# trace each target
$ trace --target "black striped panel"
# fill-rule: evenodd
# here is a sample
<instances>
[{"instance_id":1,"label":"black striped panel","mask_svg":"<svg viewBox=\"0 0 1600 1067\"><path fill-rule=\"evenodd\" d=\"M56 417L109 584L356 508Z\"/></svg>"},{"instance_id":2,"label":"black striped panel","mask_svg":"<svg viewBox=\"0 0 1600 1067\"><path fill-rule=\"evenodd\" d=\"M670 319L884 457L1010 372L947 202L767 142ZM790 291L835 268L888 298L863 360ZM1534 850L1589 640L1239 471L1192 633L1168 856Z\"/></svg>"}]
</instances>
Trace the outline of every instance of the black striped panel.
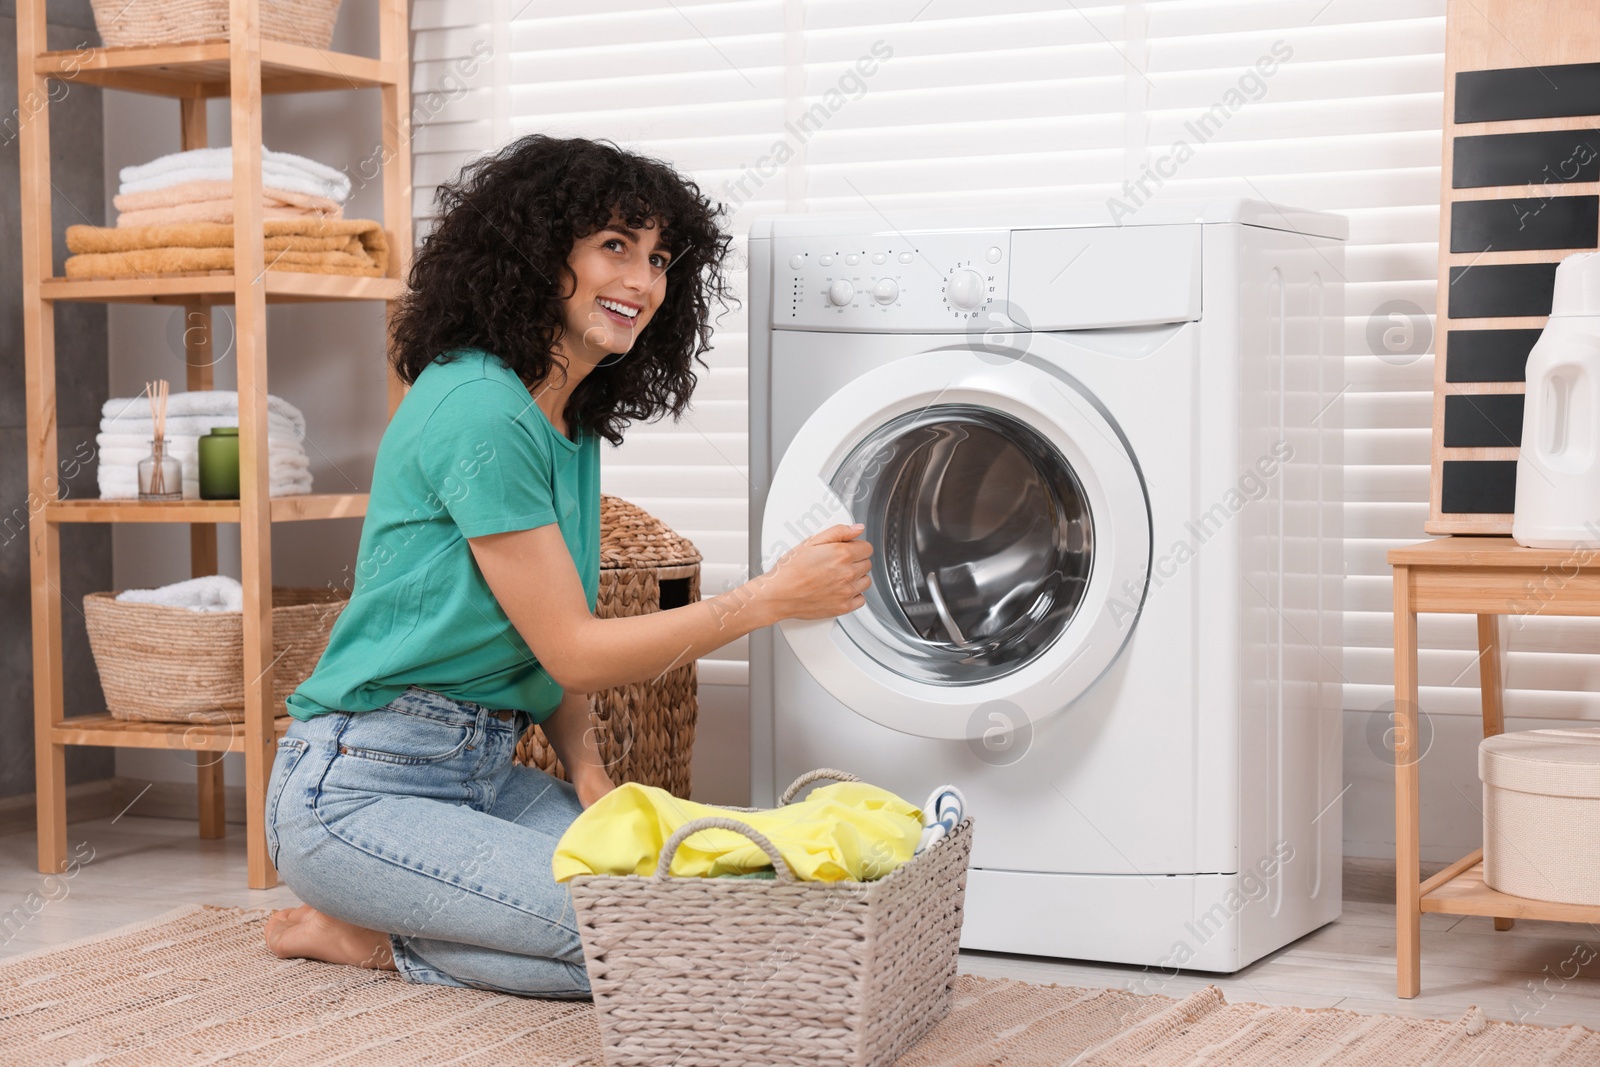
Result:
<instances>
[{"instance_id":1,"label":"black striped panel","mask_svg":"<svg viewBox=\"0 0 1600 1067\"><path fill-rule=\"evenodd\" d=\"M1442 465L1441 488L1441 512L1445 514L1511 514L1515 507L1516 460L1443 460Z\"/></svg>"},{"instance_id":2,"label":"black striped panel","mask_svg":"<svg viewBox=\"0 0 1600 1067\"><path fill-rule=\"evenodd\" d=\"M1525 380L1525 367L1529 352L1542 332L1536 329L1508 329L1504 330L1448 330L1446 366L1446 381L1453 383L1492 382L1521 382Z\"/></svg>"},{"instance_id":3,"label":"black striped panel","mask_svg":"<svg viewBox=\"0 0 1600 1067\"><path fill-rule=\"evenodd\" d=\"M1551 308L1555 263L1517 264L1469 265L1449 268L1448 318L1547 316Z\"/></svg>"},{"instance_id":4,"label":"black striped panel","mask_svg":"<svg viewBox=\"0 0 1600 1067\"><path fill-rule=\"evenodd\" d=\"M1451 253L1497 251L1595 248L1600 225L1600 197L1599 196L1525 197L1515 199L1458 201L1451 204Z\"/></svg>"},{"instance_id":5,"label":"black striped panel","mask_svg":"<svg viewBox=\"0 0 1600 1067\"><path fill-rule=\"evenodd\" d=\"M1600 62L1460 72L1456 76L1455 123L1463 123L1577 116L1600 115Z\"/></svg>"},{"instance_id":6,"label":"black striped panel","mask_svg":"<svg viewBox=\"0 0 1600 1067\"><path fill-rule=\"evenodd\" d=\"M1452 187L1457 189L1502 186L1531 186L1541 190L1569 182L1589 182L1600 180L1600 130L1569 130L1471 136L1458 136L1453 140Z\"/></svg>"},{"instance_id":7,"label":"black striped panel","mask_svg":"<svg viewBox=\"0 0 1600 1067\"><path fill-rule=\"evenodd\" d=\"M1484 447L1517 447L1521 444L1524 398L1522 393L1468 394L1446 395L1445 400L1443 444L1447 448Z\"/></svg>"}]
</instances>

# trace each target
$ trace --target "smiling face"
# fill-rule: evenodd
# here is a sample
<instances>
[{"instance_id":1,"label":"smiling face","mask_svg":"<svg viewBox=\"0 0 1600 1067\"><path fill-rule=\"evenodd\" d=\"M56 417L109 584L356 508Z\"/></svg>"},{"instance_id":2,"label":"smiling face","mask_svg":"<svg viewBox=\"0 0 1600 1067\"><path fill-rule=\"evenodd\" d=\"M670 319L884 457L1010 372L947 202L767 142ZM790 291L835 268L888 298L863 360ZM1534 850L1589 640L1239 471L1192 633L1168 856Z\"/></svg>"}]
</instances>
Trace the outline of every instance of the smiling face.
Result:
<instances>
[{"instance_id":1,"label":"smiling face","mask_svg":"<svg viewBox=\"0 0 1600 1067\"><path fill-rule=\"evenodd\" d=\"M574 292L564 299L566 333L559 346L568 358L593 367L612 354L627 352L664 299L670 252L659 244L660 228L653 220L637 231L616 215L608 225L576 241L568 260L575 282Z\"/></svg>"}]
</instances>

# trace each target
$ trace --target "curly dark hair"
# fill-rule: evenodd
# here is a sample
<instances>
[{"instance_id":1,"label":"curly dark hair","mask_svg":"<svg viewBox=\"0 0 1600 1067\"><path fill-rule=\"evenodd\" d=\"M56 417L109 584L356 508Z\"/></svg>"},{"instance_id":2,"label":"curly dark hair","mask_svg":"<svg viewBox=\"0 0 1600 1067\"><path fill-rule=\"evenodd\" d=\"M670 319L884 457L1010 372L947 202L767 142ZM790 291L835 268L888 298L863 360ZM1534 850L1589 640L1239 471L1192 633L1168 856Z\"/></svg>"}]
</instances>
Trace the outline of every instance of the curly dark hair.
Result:
<instances>
[{"instance_id":1,"label":"curly dark hair","mask_svg":"<svg viewBox=\"0 0 1600 1067\"><path fill-rule=\"evenodd\" d=\"M657 239L671 255L664 299L625 359L589 374L570 397L564 416L571 425L620 445L627 424L683 414L697 380L693 365L710 348L712 303L734 304L722 264L732 242L718 224L721 211L690 181L663 162L624 151L611 142L533 134L467 165L455 179L438 187L439 221L415 255L405 293L391 321L392 360L398 377L411 384L429 364L450 359L449 350L471 346L494 354L526 382L542 381L555 364L553 349L565 331L562 298L576 284L567 262L575 242L596 232L619 214L635 230L653 221L661 228Z\"/></svg>"}]
</instances>

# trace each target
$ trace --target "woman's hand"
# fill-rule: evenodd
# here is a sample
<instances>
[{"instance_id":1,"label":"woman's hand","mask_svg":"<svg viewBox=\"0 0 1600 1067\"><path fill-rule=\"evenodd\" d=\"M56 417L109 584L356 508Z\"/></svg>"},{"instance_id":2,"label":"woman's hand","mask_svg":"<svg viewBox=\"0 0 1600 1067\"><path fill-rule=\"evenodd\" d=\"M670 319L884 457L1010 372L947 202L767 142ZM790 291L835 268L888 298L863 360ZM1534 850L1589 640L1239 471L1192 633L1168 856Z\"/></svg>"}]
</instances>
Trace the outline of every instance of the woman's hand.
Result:
<instances>
[{"instance_id":1,"label":"woman's hand","mask_svg":"<svg viewBox=\"0 0 1600 1067\"><path fill-rule=\"evenodd\" d=\"M817 533L783 555L771 569L754 581L757 590L778 618L816 619L833 617L853 611L865 603L864 591L872 585L870 575L872 546L859 538L864 528L860 523L853 526L836 525Z\"/></svg>"}]
</instances>

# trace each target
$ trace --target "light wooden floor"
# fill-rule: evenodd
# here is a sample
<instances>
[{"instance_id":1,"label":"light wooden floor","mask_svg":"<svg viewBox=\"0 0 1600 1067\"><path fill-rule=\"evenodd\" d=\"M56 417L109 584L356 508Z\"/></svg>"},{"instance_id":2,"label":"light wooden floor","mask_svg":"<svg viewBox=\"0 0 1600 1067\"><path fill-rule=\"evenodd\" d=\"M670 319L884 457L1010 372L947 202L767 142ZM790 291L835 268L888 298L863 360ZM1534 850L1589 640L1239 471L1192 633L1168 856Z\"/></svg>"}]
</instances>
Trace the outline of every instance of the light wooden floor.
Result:
<instances>
[{"instance_id":1,"label":"light wooden floor","mask_svg":"<svg viewBox=\"0 0 1600 1067\"><path fill-rule=\"evenodd\" d=\"M1091 987L1130 986L1177 997L1215 983L1230 1000L1454 1019L1475 1003L1492 1018L1558 1026L1576 1023L1600 1030L1600 928L1519 921L1512 932L1495 933L1490 920L1431 915L1424 918L1423 995L1408 1002L1394 997L1394 906L1377 902L1387 895L1381 864L1351 861L1343 918L1236 974L1220 976L1188 972L1166 979L1137 968L991 953L962 952L962 972ZM225 840L199 841L193 822L125 815L72 823L69 838L71 847L85 841L94 854L72 880L51 889L34 869L34 834L20 825L0 829L0 958L101 932L190 903L277 908L298 902L286 887L256 892L244 887L243 829L232 825ZM1575 962L1591 961L1573 978Z\"/></svg>"}]
</instances>

